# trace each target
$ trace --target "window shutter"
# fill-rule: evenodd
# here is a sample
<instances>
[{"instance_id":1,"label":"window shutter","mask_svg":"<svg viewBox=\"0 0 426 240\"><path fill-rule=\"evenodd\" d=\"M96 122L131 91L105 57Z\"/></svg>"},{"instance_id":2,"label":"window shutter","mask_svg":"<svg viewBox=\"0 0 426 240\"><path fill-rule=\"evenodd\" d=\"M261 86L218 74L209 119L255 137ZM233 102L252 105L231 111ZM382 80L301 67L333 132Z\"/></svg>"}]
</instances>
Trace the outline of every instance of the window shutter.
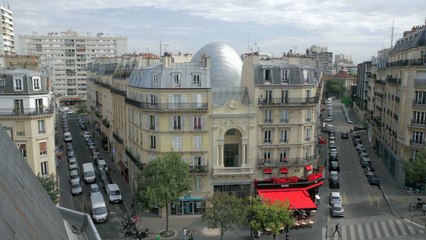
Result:
<instances>
[{"instance_id":1,"label":"window shutter","mask_svg":"<svg viewBox=\"0 0 426 240\"><path fill-rule=\"evenodd\" d=\"M193 156L191 156L190 161L190 166L194 166L195 165L194 162L195 161Z\"/></svg>"},{"instance_id":2,"label":"window shutter","mask_svg":"<svg viewBox=\"0 0 426 240\"><path fill-rule=\"evenodd\" d=\"M197 139L197 150L202 150L202 136L198 136Z\"/></svg>"},{"instance_id":3,"label":"window shutter","mask_svg":"<svg viewBox=\"0 0 426 240\"><path fill-rule=\"evenodd\" d=\"M172 140L172 149L173 151L177 151L177 137L173 137Z\"/></svg>"},{"instance_id":4,"label":"window shutter","mask_svg":"<svg viewBox=\"0 0 426 240\"><path fill-rule=\"evenodd\" d=\"M193 139L193 150L196 150L197 148L197 139L196 141L197 136L194 136Z\"/></svg>"},{"instance_id":5,"label":"window shutter","mask_svg":"<svg viewBox=\"0 0 426 240\"><path fill-rule=\"evenodd\" d=\"M181 130L187 129L185 127L186 120L185 122L186 118L186 115L182 115L181 118Z\"/></svg>"},{"instance_id":6,"label":"window shutter","mask_svg":"<svg viewBox=\"0 0 426 240\"><path fill-rule=\"evenodd\" d=\"M201 160L201 164L202 166L206 166L206 161L205 157L202 157Z\"/></svg>"},{"instance_id":7,"label":"window shutter","mask_svg":"<svg viewBox=\"0 0 426 240\"><path fill-rule=\"evenodd\" d=\"M173 130L173 116L170 116L169 121L169 130Z\"/></svg>"},{"instance_id":8,"label":"window shutter","mask_svg":"<svg viewBox=\"0 0 426 240\"><path fill-rule=\"evenodd\" d=\"M173 109L174 107L174 102L173 95L169 95L169 106L168 107Z\"/></svg>"},{"instance_id":9,"label":"window shutter","mask_svg":"<svg viewBox=\"0 0 426 240\"><path fill-rule=\"evenodd\" d=\"M179 137L178 138L178 147L179 151L180 151L184 150L182 149L183 145L183 137L181 136Z\"/></svg>"},{"instance_id":10,"label":"window shutter","mask_svg":"<svg viewBox=\"0 0 426 240\"><path fill-rule=\"evenodd\" d=\"M146 124L146 129L149 129L150 125L149 127L150 123L150 115L146 115L146 119L145 117L146 121L145 120Z\"/></svg>"},{"instance_id":11,"label":"window shutter","mask_svg":"<svg viewBox=\"0 0 426 240\"><path fill-rule=\"evenodd\" d=\"M192 114L190 117L190 130L194 130L194 117Z\"/></svg>"},{"instance_id":12,"label":"window shutter","mask_svg":"<svg viewBox=\"0 0 426 240\"><path fill-rule=\"evenodd\" d=\"M159 130L159 116L156 115L155 118L155 130Z\"/></svg>"},{"instance_id":13,"label":"window shutter","mask_svg":"<svg viewBox=\"0 0 426 240\"><path fill-rule=\"evenodd\" d=\"M204 130L205 128L205 116L201 116L201 129Z\"/></svg>"}]
</instances>

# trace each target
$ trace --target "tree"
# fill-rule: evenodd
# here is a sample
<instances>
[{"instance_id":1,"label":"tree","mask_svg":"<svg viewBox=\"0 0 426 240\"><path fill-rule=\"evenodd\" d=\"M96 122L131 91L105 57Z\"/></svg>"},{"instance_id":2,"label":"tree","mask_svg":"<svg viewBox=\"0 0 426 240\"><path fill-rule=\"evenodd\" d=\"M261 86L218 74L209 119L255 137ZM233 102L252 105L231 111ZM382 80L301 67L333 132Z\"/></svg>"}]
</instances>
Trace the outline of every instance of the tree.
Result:
<instances>
[{"instance_id":1,"label":"tree","mask_svg":"<svg viewBox=\"0 0 426 240\"><path fill-rule=\"evenodd\" d=\"M263 201L259 198L251 198L252 203L249 210L250 216L250 227L254 230L259 230L270 229L274 240L275 240L281 229L285 228L289 229L293 224L292 212L289 208L289 201L282 202L280 201L276 201L272 203L268 200Z\"/></svg>"},{"instance_id":2,"label":"tree","mask_svg":"<svg viewBox=\"0 0 426 240\"><path fill-rule=\"evenodd\" d=\"M202 220L206 222L209 228L219 228L222 240L224 235L226 231L233 229L235 225L242 224L245 222L246 216L246 210L243 199L236 197L234 193L220 192L215 192L213 196L209 197L206 202L206 208L202 214Z\"/></svg>"},{"instance_id":3,"label":"tree","mask_svg":"<svg viewBox=\"0 0 426 240\"><path fill-rule=\"evenodd\" d=\"M406 179L410 182L420 184L425 184L426 180L426 151L420 151L416 156L415 160L405 162L404 168L406 176Z\"/></svg>"},{"instance_id":4,"label":"tree","mask_svg":"<svg viewBox=\"0 0 426 240\"><path fill-rule=\"evenodd\" d=\"M169 213L169 205L172 203L177 202L179 198L191 189L191 180L189 174L189 166L181 160L181 156L176 153L169 152L163 155L153 161L149 162L138 176L137 181L136 199L146 210L154 207L163 208L165 207L166 213L166 229L165 233L167 237L170 235L168 227Z\"/></svg>"},{"instance_id":5,"label":"tree","mask_svg":"<svg viewBox=\"0 0 426 240\"><path fill-rule=\"evenodd\" d=\"M44 189L45 189L52 201L56 204L59 202L59 197L60 192L57 186L57 183L53 174L46 176L40 176L40 174L38 174L37 177L42 185Z\"/></svg>"},{"instance_id":6,"label":"tree","mask_svg":"<svg viewBox=\"0 0 426 240\"><path fill-rule=\"evenodd\" d=\"M326 81L325 90L327 95L330 96L330 95L341 96L345 91L346 90L344 85L343 82L344 81L334 80L328 80Z\"/></svg>"}]
</instances>

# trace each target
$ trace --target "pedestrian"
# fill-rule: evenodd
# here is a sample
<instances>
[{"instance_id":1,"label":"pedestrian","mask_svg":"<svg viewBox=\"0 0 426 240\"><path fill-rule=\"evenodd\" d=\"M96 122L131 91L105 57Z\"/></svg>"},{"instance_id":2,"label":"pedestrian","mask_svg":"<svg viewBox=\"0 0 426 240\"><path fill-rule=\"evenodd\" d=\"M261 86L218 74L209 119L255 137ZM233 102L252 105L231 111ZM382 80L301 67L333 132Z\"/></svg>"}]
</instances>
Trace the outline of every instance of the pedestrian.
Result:
<instances>
[{"instance_id":1,"label":"pedestrian","mask_svg":"<svg viewBox=\"0 0 426 240\"><path fill-rule=\"evenodd\" d=\"M185 228L183 228L183 240L187 240L187 234L188 230Z\"/></svg>"},{"instance_id":2,"label":"pedestrian","mask_svg":"<svg viewBox=\"0 0 426 240\"><path fill-rule=\"evenodd\" d=\"M335 226L335 230L333 234L333 238L335 234L337 232L339 234L339 238L341 235L339 229L339 224L338 222Z\"/></svg>"}]
</instances>

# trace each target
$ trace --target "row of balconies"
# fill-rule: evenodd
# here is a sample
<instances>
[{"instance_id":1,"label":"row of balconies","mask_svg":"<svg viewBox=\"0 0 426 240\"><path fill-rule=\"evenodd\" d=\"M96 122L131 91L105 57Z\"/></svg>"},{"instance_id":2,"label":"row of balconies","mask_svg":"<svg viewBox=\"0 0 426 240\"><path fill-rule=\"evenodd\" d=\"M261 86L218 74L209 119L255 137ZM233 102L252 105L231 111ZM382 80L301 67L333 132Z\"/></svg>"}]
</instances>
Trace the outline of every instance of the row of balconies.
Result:
<instances>
[{"instance_id":1,"label":"row of balconies","mask_svg":"<svg viewBox=\"0 0 426 240\"><path fill-rule=\"evenodd\" d=\"M118 133L119 132L113 132L113 137L118 143L122 144L125 142L123 140Z\"/></svg>"},{"instance_id":2,"label":"row of balconies","mask_svg":"<svg viewBox=\"0 0 426 240\"><path fill-rule=\"evenodd\" d=\"M318 103L318 97L308 97L304 98L259 98L258 101L258 105L261 106L280 106L297 105L314 104Z\"/></svg>"},{"instance_id":3,"label":"row of balconies","mask_svg":"<svg viewBox=\"0 0 426 240\"><path fill-rule=\"evenodd\" d=\"M125 97L125 102L133 106L137 107L141 109L158 110L163 111L184 110L191 110L193 111L198 110L207 111L208 109L208 103L164 103L146 102L142 102Z\"/></svg>"},{"instance_id":4,"label":"row of balconies","mask_svg":"<svg viewBox=\"0 0 426 240\"><path fill-rule=\"evenodd\" d=\"M54 109L52 105L51 105L47 107L31 108L0 108L0 116L19 116L28 115L30 116L35 115L39 115L52 114L54 111Z\"/></svg>"},{"instance_id":5,"label":"row of balconies","mask_svg":"<svg viewBox=\"0 0 426 240\"><path fill-rule=\"evenodd\" d=\"M411 66L426 65L426 59L421 58L419 59L413 59L401 60L388 63L387 62L387 67L392 67L407 66Z\"/></svg>"},{"instance_id":6,"label":"row of balconies","mask_svg":"<svg viewBox=\"0 0 426 240\"><path fill-rule=\"evenodd\" d=\"M282 159L278 158L269 158L265 159L265 158L258 159L258 164L257 162L258 167L279 167L286 166L291 167L300 166L304 166L308 164L312 164L317 160L316 156L312 155L305 158L289 158L287 157Z\"/></svg>"}]
</instances>

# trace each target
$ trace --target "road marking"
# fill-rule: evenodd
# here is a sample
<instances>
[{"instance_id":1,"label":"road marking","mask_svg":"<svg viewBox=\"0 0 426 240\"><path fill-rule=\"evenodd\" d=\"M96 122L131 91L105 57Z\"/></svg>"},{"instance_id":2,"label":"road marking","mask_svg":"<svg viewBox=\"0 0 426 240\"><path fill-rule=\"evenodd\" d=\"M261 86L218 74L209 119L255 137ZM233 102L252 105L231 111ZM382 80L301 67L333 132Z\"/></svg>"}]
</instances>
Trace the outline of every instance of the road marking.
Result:
<instances>
[{"instance_id":1,"label":"road marking","mask_svg":"<svg viewBox=\"0 0 426 240\"><path fill-rule=\"evenodd\" d=\"M409 225L407 225L407 227L409 230L411 234L412 235L416 234L416 233L413 227Z\"/></svg>"},{"instance_id":2,"label":"road marking","mask_svg":"<svg viewBox=\"0 0 426 240\"><path fill-rule=\"evenodd\" d=\"M407 234L407 233L401 221L400 220L396 220L398 226L401 231L403 236L406 236Z\"/></svg>"},{"instance_id":3,"label":"road marking","mask_svg":"<svg viewBox=\"0 0 426 240\"><path fill-rule=\"evenodd\" d=\"M363 224L357 224L358 232L360 239L360 240L364 240L365 239L364 236L362 225Z\"/></svg>"},{"instance_id":4,"label":"road marking","mask_svg":"<svg viewBox=\"0 0 426 240\"><path fill-rule=\"evenodd\" d=\"M347 239L347 236L346 227L342 227L342 232L341 230L342 238L343 239Z\"/></svg>"},{"instance_id":5,"label":"road marking","mask_svg":"<svg viewBox=\"0 0 426 240\"><path fill-rule=\"evenodd\" d=\"M326 240L327 239L326 232L326 227L323 227L322 230L322 235L321 235L323 240Z\"/></svg>"},{"instance_id":6,"label":"road marking","mask_svg":"<svg viewBox=\"0 0 426 240\"><path fill-rule=\"evenodd\" d=\"M382 237L381 234L380 230L378 226L378 223L377 222L373 222L374 229L376 234L377 238L381 238Z\"/></svg>"},{"instance_id":7,"label":"road marking","mask_svg":"<svg viewBox=\"0 0 426 240\"><path fill-rule=\"evenodd\" d=\"M384 232L386 238L390 237L389 231L385 223L386 222L381 222L381 225Z\"/></svg>"},{"instance_id":8,"label":"road marking","mask_svg":"<svg viewBox=\"0 0 426 240\"><path fill-rule=\"evenodd\" d=\"M349 227L350 237L351 235L350 239L355 239L355 234L354 225L350 225Z\"/></svg>"},{"instance_id":9,"label":"road marking","mask_svg":"<svg viewBox=\"0 0 426 240\"><path fill-rule=\"evenodd\" d=\"M391 228L392 232L394 236L399 236L398 232L396 230L395 226L393 222L393 220L389 221L388 222Z\"/></svg>"},{"instance_id":10,"label":"road marking","mask_svg":"<svg viewBox=\"0 0 426 240\"><path fill-rule=\"evenodd\" d=\"M365 225L368 239L373 239L373 237L370 224L369 223Z\"/></svg>"}]
</instances>

